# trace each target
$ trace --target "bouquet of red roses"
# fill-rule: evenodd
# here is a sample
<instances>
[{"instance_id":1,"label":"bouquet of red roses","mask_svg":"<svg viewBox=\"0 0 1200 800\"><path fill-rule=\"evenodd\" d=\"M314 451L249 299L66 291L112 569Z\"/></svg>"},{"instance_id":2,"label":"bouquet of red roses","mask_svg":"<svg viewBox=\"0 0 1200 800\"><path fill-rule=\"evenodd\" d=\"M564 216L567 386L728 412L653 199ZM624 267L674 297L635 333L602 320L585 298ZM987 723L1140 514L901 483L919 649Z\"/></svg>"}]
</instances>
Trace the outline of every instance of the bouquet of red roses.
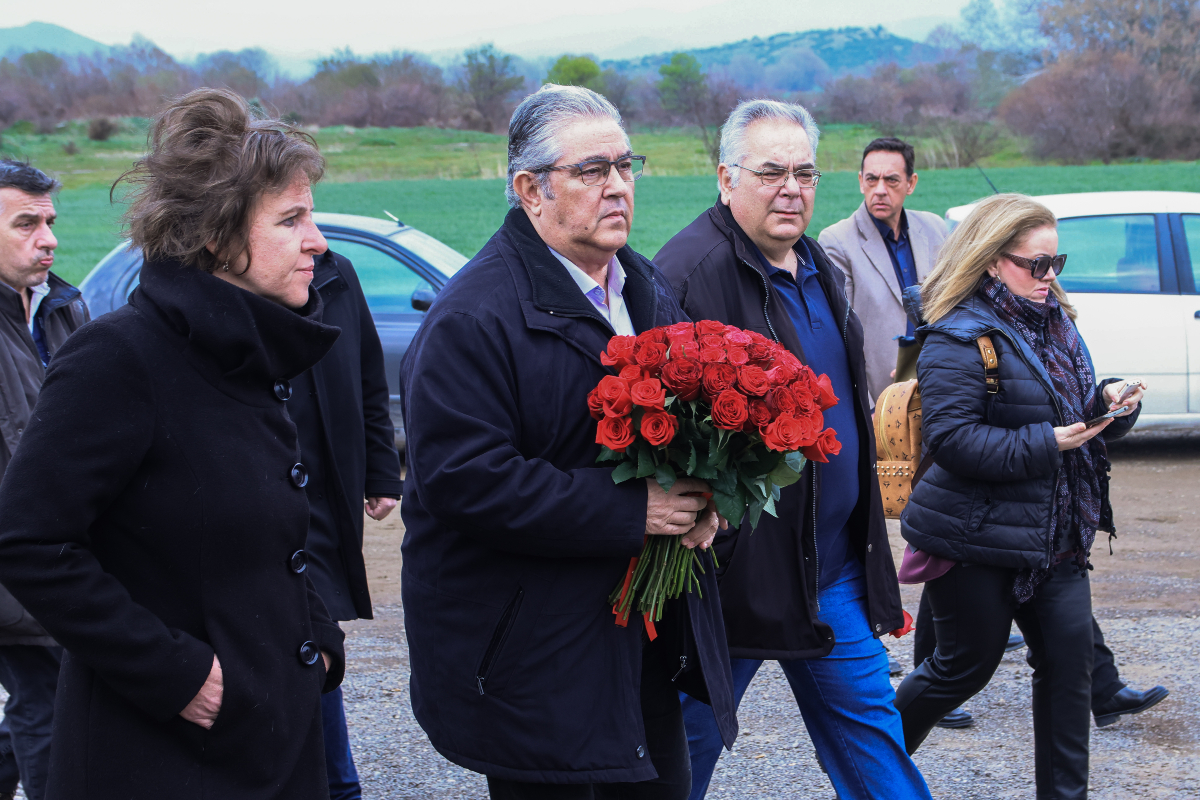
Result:
<instances>
[{"instance_id":1,"label":"bouquet of red roses","mask_svg":"<svg viewBox=\"0 0 1200 800\"><path fill-rule=\"evenodd\" d=\"M837 403L828 376L816 374L782 346L758 333L711 321L680 323L647 331L637 336L614 336L600 360L618 373L604 377L588 397L589 410L598 423L596 441L603 446L598 462L617 461L613 482L652 477L668 492L679 476L691 476L709 482L717 511L734 525L746 518L753 529L764 511L773 515L780 488L798 481L806 458L823 462L841 450L834 430L824 427L822 411ZM650 622L660 619L664 603L697 586L693 566L704 572L697 553L682 546L679 536L650 536L610 598L621 625L634 607Z\"/></svg>"}]
</instances>

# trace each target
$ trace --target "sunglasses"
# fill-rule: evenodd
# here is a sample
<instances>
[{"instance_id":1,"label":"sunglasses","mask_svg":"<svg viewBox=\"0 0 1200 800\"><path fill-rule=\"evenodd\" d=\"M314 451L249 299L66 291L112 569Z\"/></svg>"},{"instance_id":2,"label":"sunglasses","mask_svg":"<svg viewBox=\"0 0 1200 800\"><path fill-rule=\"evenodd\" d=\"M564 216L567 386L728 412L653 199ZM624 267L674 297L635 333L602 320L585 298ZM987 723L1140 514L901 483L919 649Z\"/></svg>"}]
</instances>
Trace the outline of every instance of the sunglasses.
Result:
<instances>
[{"instance_id":1,"label":"sunglasses","mask_svg":"<svg viewBox=\"0 0 1200 800\"><path fill-rule=\"evenodd\" d=\"M1030 270L1034 279L1042 279L1053 269L1055 276L1060 275L1064 269L1067 258L1067 254L1060 254L1053 256L1040 256L1034 259L1030 259L1003 252L1001 255L1020 267Z\"/></svg>"}]
</instances>

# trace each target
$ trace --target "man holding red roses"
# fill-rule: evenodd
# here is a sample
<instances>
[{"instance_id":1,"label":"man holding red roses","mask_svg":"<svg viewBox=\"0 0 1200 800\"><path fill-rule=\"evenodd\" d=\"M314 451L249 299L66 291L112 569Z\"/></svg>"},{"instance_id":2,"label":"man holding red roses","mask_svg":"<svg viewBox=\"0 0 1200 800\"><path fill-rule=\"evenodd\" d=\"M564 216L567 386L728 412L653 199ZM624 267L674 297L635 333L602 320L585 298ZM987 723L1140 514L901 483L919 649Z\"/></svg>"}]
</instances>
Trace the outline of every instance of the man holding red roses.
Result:
<instances>
[{"instance_id":1,"label":"man holding red roses","mask_svg":"<svg viewBox=\"0 0 1200 800\"><path fill-rule=\"evenodd\" d=\"M436 749L453 762L486 775L492 798L685 800L690 789L689 759L678 690L712 703L720 740L731 746L736 731L727 648L709 545L719 518L696 493L709 489L703 481L683 478L665 493L654 479L613 483L613 467L595 463L602 450L588 408L602 417L598 437L615 450L634 440L628 411L636 403L651 410L642 416L641 433L648 439L670 437L676 418L659 410L666 396L659 380L620 381L600 356L614 335L626 336L686 320L661 271L626 245L643 158L633 155L617 109L589 89L548 85L519 104L510 122L508 196L512 208L498 233L452 280L435 301L400 366L409 464L401 509L405 525L402 583L414 713ZM639 614L620 627L608 597L649 535L682 535L684 546L701 548L701 589L669 604L652 641ZM665 358L665 349L641 348L634 362Z\"/></svg>"},{"instance_id":2,"label":"man holding red roses","mask_svg":"<svg viewBox=\"0 0 1200 800\"><path fill-rule=\"evenodd\" d=\"M929 788L906 752L885 650L877 637L905 626L873 463L875 450L871 426L861 324L850 308L842 288L844 276L806 232L820 175L814 166L818 129L810 114L800 106L761 100L739 104L722 128L718 202L665 245L656 258L690 317L717 321L773 339L829 381L807 391L769 391L747 403L740 392L718 395L711 414L774 421L762 433L767 446L793 449L818 433L795 409L820 403L826 430L814 445L801 450L810 460L799 482L782 489L775 517L764 515L753 535L748 524L717 538L720 590L738 702L764 659L778 660L789 681L823 767L842 800L928 800ZM703 798L721 748L712 711L687 699L684 704L693 772L692 798ZM742 370L737 379L762 389L762 378ZM712 373L712 381L728 380L731 375Z\"/></svg>"}]
</instances>

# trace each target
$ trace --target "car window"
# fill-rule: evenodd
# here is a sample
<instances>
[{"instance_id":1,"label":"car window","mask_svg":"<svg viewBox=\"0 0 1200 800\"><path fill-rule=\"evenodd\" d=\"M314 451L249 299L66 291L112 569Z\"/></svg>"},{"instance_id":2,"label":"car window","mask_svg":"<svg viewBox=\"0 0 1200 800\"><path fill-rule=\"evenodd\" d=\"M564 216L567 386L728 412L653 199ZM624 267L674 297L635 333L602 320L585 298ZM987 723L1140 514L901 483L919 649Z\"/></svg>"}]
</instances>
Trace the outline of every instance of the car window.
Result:
<instances>
[{"instance_id":1,"label":"car window","mask_svg":"<svg viewBox=\"0 0 1200 800\"><path fill-rule=\"evenodd\" d=\"M413 292L420 287L432 290L432 286L406 264L391 254L370 245L354 241L330 239L329 244L332 250L350 260L358 276L371 311L376 314L415 314L411 302Z\"/></svg>"},{"instance_id":2,"label":"car window","mask_svg":"<svg viewBox=\"0 0 1200 800\"><path fill-rule=\"evenodd\" d=\"M1195 285L1200 289L1200 215L1184 214L1182 218L1186 241L1191 263L1192 272L1194 277Z\"/></svg>"},{"instance_id":3,"label":"car window","mask_svg":"<svg viewBox=\"0 0 1200 800\"><path fill-rule=\"evenodd\" d=\"M1069 256L1060 282L1068 292L1137 293L1155 293L1161 290L1154 214L1066 218L1059 220L1059 252Z\"/></svg>"},{"instance_id":4,"label":"car window","mask_svg":"<svg viewBox=\"0 0 1200 800\"><path fill-rule=\"evenodd\" d=\"M440 241L422 232L412 228L404 228L391 235L391 239L404 248L430 264L448 278L453 276L468 262L468 258Z\"/></svg>"}]
</instances>

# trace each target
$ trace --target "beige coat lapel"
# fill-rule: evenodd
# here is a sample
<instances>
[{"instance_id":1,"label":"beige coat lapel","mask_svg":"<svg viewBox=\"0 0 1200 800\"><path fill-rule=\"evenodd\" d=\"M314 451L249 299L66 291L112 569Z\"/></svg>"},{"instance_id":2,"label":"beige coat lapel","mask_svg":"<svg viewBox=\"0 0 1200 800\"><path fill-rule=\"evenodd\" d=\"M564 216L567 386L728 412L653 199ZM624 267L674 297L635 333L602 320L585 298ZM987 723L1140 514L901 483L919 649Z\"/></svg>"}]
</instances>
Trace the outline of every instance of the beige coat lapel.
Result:
<instances>
[{"instance_id":1,"label":"beige coat lapel","mask_svg":"<svg viewBox=\"0 0 1200 800\"><path fill-rule=\"evenodd\" d=\"M922 281L932 269L934 261L934 255L931 251L930 243L924 225L914 223L919 219L917 215L908 213L909 226L908 231L910 245L912 248L918 281Z\"/></svg>"},{"instance_id":2,"label":"beige coat lapel","mask_svg":"<svg viewBox=\"0 0 1200 800\"><path fill-rule=\"evenodd\" d=\"M889 288L897 302L901 303L901 291L887 247L866 208L864 201L855 213L854 217L859 234L860 243L865 254L873 266L879 273Z\"/></svg>"}]
</instances>

